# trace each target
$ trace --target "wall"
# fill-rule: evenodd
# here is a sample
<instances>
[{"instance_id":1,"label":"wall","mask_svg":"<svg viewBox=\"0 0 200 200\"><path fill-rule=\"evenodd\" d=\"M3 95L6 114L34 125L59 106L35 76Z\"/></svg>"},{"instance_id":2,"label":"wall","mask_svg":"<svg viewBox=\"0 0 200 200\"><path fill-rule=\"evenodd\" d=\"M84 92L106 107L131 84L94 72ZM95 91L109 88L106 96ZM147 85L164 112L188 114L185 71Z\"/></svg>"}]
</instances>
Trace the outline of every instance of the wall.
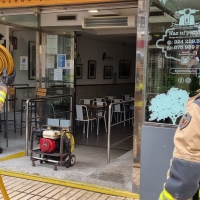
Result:
<instances>
[{"instance_id":1,"label":"wall","mask_svg":"<svg viewBox=\"0 0 200 200\"><path fill-rule=\"evenodd\" d=\"M170 160L172 156L174 145L173 141L174 135L176 128L156 127L143 125L142 129L141 144L141 165L140 172L141 170L140 183L140 200L157 200L163 188L163 185L166 180L168 170L170 166Z\"/></svg>"},{"instance_id":2,"label":"wall","mask_svg":"<svg viewBox=\"0 0 200 200\"><path fill-rule=\"evenodd\" d=\"M35 41L36 39L35 31L13 31L12 36L17 37L17 50L13 50L12 53L14 62L14 66L16 70L16 76L14 82L14 84L29 84L29 87L35 87L36 85L36 84L35 80L29 80L28 77L28 70L20 70L20 56L28 56L28 42L31 41ZM16 96L17 94L17 99L16 106L17 110L19 110L21 106L21 98L27 98L27 90L25 89L17 89ZM35 89L30 89L30 96L31 96L35 93ZM15 87L19 87L21 86L17 86ZM25 87L27 86L22 86Z\"/></svg>"},{"instance_id":3,"label":"wall","mask_svg":"<svg viewBox=\"0 0 200 200\"><path fill-rule=\"evenodd\" d=\"M126 45L124 49L123 44L112 43L107 41L107 42L94 39L87 38L83 36L79 36L79 53L82 61L77 63L83 64L83 68L82 79L77 79L77 85L88 84L111 84L113 83L113 79L103 79L103 76L104 66L113 66L113 73L117 73L117 83L133 83L135 80L135 57L136 53L135 50L135 46L130 46ZM123 59L123 53L124 55L124 59L129 61L131 61L131 78L129 79L119 79L119 61ZM88 68L88 60L93 60L97 61L96 74L96 79L89 79L87 78ZM102 57L103 53L106 53L108 57L113 57L113 60L105 60L103 61Z\"/></svg>"},{"instance_id":4,"label":"wall","mask_svg":"<svg viewBox=\"0 0 200 200\"><path fill-rule=\"evenodd\" d=\"M12 56L14 61L14 66L16 70L16 76L14 82L14 84L29 84L30 87L35 87L35 80L28 80L28 71L29 70L25 71L20 70L20 56L28 56L28 41L35 41L35 32L33 31L13 31L12 33L10 29L11 27L3 25L0 25L0 34L1 32L4 36L3 41L5 38L6 42L6 48L10 50L9 45L11 44L9 40L9 36L14 36L18 38L18 49L16 50L12 50L11 53ZM17 96L16 109L17 110L19 110L21 106L21 98L23 98L27 97L27 90L25 89L17 89L16 96ZM30 89L29 91L30 95L34 94L35 89ZM3 42L2 40L1 43ZM20 86L15 86L18 87Z\"/></svg>"},{"instance_id":5,"label":"wall","mask_svg":"<svg viewBox=\"0 0 200 200\"><path fill-rule=\"evenodd\" d=\"M82 99L92 99L96 97L100 97L104 98L106 96L116 96L116 98L122 98L122 94L132 94L134 97L134 94L135 84L131 83L128 83L124 84L120 84L98 85L87 85L77 86L76 89L76 103L78 104L81 98Z\"/></svg>"},{"instance_id":6,"label":"wall","mask_svg":"<svg viewBox=\"0 0 200 200\"><path fill-rule=\"evenodd\" d=\"M28 77L28 70L20 70L20 56L28 56L28 42L31 41L35 41L36 39L35 31L14 31L13 34L14 37L17 37L17 41L18 45L17 50L13 50L12 55L13 53L14 65L14 66L16 70L16 75L14 83L21 84L25 84L29 83L30 88L31 87L35 87L35 80L29 80Z\"/></svg>"}]
</instances>

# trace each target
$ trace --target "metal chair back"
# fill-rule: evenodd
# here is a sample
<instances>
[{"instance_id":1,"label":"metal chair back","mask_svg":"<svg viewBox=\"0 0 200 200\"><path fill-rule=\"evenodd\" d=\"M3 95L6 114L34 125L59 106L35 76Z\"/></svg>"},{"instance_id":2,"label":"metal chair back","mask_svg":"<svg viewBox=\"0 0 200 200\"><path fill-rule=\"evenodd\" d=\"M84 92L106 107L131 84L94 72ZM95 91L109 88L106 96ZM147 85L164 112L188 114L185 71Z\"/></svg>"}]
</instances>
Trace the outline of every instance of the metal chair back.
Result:
<instances>
[{"instance_id":1,"label":"metal chair back","mask_svg":"<svg viewBox=\"0 0 200 200\"><path fill-rule=\"evenodd\" d=\"M84 105L76 105L76 120L81 121L88 121L89 120L87 107Z\"/></svg>"}]
</instances>

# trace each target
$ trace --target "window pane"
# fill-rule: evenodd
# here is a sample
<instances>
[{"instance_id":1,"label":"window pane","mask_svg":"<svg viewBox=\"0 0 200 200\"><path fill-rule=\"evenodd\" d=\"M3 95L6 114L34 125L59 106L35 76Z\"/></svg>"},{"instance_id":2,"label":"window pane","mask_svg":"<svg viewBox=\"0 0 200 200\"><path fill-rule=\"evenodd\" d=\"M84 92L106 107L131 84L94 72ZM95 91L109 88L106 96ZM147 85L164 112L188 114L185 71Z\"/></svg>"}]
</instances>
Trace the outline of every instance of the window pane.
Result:
<instances>
[{"instance_id":1,"label":"window pane","mask_svg":"<svg viewBox=\"0 0 200 200\"><path fill-rule=\"evenodd\" d=\"M73 55L74 45L74 40L72 36L70 35L47 35L46 38L47 50L46 60L47 66L46 64L47 74L47 83L48 87L54 87L61 86L66 88L67 85L69 92L66 93L70 93L70 89L74 87L74 59Z\"/></svg>"},{"instance_id":2,"label":"window pane","mask_svg":"<svg viewBox=\"0 0 200 200\"><path fill-rule=\"evenodd\" d=\"M190 0L181 1L181 5L179 0L153 0L151 5L154 5L150 8L149 29L148 57L147 61L146 92L146 121L160 123L177 124L185 111L185 104L189 96L193 96L196 94L196 90L200 88L200 66L198 52L200 41L200 11L195 9L198 8L198 1ZM155 16L157 11L160 16ZM153 12L151 16L151 11Z\"/></svg>"},{"instance_id":3,"label":"window pane","mask_svg":"<svg viewBox=\"0 0 200 200\"><path fill-rule=\"evenodd\" d=\"M0 16L0 21L5 22L11 23L14 24L23 26L28 27L32 27L37 28L38 26L38 19L36 15L34 14L28 14L26 15L6 15Z\"/></svg>"}]
</instances>

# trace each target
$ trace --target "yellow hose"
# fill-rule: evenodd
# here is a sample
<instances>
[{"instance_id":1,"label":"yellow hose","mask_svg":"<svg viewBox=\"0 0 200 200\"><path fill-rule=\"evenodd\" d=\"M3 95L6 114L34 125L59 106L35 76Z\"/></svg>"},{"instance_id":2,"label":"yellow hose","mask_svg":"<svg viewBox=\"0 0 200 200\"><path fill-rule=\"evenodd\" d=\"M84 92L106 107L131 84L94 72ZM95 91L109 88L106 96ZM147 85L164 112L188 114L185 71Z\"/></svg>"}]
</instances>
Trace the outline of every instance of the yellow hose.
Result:
<instances>
[{"instance_id":1,"label":"yellow hose","mask_svg":"<svg viewBox=\"0 0 200 200\"><path fill-rule=\"evenodd\" d=\"M1 174L0 175L0 189L2 194L4 198L4 200L10 200L10 199L7 192L2 179Z\"/></svg>"},{"instance_id":2,"label":"yellow hose","mask_svg":"<svg viewBox=\"0 0 200 200\"><path fill-rule=\"evenodd\" d=\"M6 68L7 72L7 74L9 77L12 73L14 68L14 64L13 59L10 53L4 46L0 45L0 76L2 76L3 68Z\"/></svg>"}]
</instances>

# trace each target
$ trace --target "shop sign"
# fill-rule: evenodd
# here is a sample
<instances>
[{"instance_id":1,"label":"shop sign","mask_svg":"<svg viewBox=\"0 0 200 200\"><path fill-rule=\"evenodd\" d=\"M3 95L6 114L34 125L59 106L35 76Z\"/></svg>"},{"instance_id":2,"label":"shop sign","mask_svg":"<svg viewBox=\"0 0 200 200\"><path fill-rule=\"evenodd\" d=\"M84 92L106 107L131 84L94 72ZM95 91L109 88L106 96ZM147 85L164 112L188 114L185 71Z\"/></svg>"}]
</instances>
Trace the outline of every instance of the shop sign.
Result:
<instances>
[{"instance_id":1,"label":"shop sign","mask_svg":"<svg viewBox=\"0 0 200 200\"><path fill-rule=\"evenodd\" d=\"M74 5L74 2L70 0L57 0L55 3L55 0L0 0L0 8L5 8L22 7L36 6L47 5L58 5L71 4L73 3ZM105 0L107 1L99 0L76 0L75 3L75 4L86 3L97 3L110 2L114 2L114 0Z\"/></svg>"},{"instance_id":2,"label":"shop sign","mask_svg":"<svg viewBox=\"0 0 200 200\"><path fill-rule=\"evenodd\" d=\"M185 8L187 9L180 10L175 13L180 14L180 18L179 23L172 23L172 24L171 28L167 29L162 37L162 39L159 39L156 43L157 48L163 49L162 50L162 51L167 59L173 59L173 60L181 62L181 65L187 65L187 64L192 56L194 56L195 51L199 48L200 40L200 23L196 23L193 14L194 14L200 11L195 9Z\"/></svg>"}]
</instances>

